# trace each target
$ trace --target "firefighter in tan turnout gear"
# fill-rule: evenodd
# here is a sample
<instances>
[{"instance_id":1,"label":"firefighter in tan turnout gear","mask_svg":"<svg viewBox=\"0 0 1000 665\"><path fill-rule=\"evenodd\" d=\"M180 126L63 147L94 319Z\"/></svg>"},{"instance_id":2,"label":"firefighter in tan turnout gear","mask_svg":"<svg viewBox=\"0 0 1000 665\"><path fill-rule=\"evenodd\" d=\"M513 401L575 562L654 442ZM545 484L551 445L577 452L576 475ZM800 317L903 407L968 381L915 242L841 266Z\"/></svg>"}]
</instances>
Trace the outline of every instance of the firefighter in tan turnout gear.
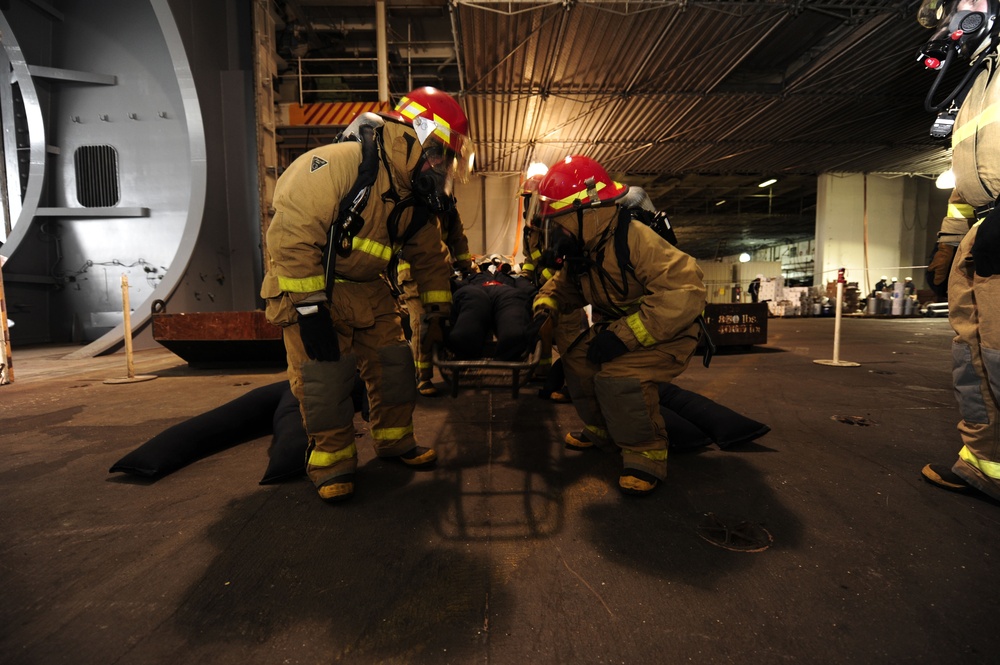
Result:
<instances>
[{"instance_id":1,"label":"firefighter in tan turnout gear","mask_svg":"<svg viewBox=\"0 0 1000 665\"><path fill-rule=\"evenodd\" d=\"M565 389L565 377L562 362L553 363L553 349L563 352L588 325L583 309L578 309L570 313L561 313L558 319L558 325L552 327L551 332L542 338L541 354L535 376L544 381L544 385L539 391L539 396L559 402L568 402ZM521 267L521 276L531 280L539 289L552 278L559 267L558 260L551 252L547 252L543 259L541 243L543 239L540 234L532 232L528 216L533 196L537 193L539 184L547 171L547 167L544 172L538 173L525 180L522 187L523 212L525 223L523 238L525 260ZM555 263L550 266L547 262Z\"/></svg>"},{"instance_id":2,"label":"firefighter in tan turnout gear","mask_svg":"<svg viewBox=\"0 0 1000 665\"><path fill-rule=\"evenodd\" d=\"M432 88L420 88L404 97L392 112L380 115L365 113L354 120L338 142L309 151L295 160L277 181L274 197L275 216L267 231L268 270L261 288L269 321L282 327L291 388L298 400L308 438L307 473L324 501L340 501L353 495L357 457L351 393L356 370L365 382L370 403L370 429L376 454L420 469L435 461L435 451L417 444L411 424L415 398L414 362L385 273L397 250L409 264L425 309L423 334L433 340L440 337L451 308L450 261L433 218L450 210L452 177L467 175L472 163L467 118L454 98Z\"/></svg>"},{"instance_id":3,"label":"firefighter in tan turnout gear","mask_svg":"<svg viewBox=\"0 0 1000 665\"><path fill-rule=\"evenodd\" d=\"M591 304L596 323L563 352L567 383L574 405L585 426L583 433L566 435L566 445L578 449L592 446L621 451L623 466L618 487L627 494L648 495L666 475L668 442L665 424L659 408L659 384L669 382L683 372L695 350L700 330L698 319L707 301L701 270L690 256L676 249L649 226L633 220L629 208L619 205L629 188L612 180L600 164L584 156L570 156L552 167L541 182L530 218L533 232L541 235L544 249L558 257L562 268L544 285L533 303L535 329L551 324L546 320Z\"/></svg>"},{"instance_id":4,"label":"firefighter in tan turnout gear","mask_svg":"<svg viewBox=\"0 0 1000 665\"><path fill-rule=\"evenodd\" d=\"M940 73L927 98L927 110L940 113L930 132L943 138L951 128L952 160L956 184L938 236L938 253L931 265L948 265L950 252L954 252L947 288L950 322L956 334L952 344L953 380L961 417L958 428L963 444L953 465L930 463L923 468L923 478L940 487L957 491L976 489L1000 501L1000 428L997 397L1000 392L1000 208L997 197L1000 191L1000 78L996 69L1000 3L990 0L947 2L940 0L924 0L917 20L936 31L920 52L918 60L927 67ZM945 92L938 104L932 101L951 64L958 62L966 67L956 88Z\"/></svg>"}]
</instances>

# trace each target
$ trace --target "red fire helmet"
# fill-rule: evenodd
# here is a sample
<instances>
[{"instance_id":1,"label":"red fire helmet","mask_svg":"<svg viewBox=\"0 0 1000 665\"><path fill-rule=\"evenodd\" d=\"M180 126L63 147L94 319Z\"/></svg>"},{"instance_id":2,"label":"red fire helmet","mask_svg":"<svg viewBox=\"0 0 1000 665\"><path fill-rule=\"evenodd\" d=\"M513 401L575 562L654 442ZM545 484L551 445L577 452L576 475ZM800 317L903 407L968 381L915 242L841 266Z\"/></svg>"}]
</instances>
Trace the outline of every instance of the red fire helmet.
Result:
<instances>
[{"instance_id":1,"label":"red fire helmet","mask_svg":"<svg viewBox=\"0 0 1000 665\"><path fill-rule=\"evenodd\" d=\"M458 176L463 179L471 172L474 156L474 148L468 136L469 123L466 115L456 100L450 95L435 88L427 86L412 91L403 96L393 110L382 115L387 118L412 126L422 146L426 147L428 139L433 139L450 149L456 156Z\"/></svg>"},{"instance_id":2,"label":"red fire helmet","mask_svg":"<svg viewBox=\"0 0 1000 665\"><path fill-rule=\"evenodd\" d=\"M539 185L538 192L541 201L540 216L543 218L556 216L582 208L597 207L609 204L622 197L628 190L627 186L612 180L605 169L593 159L580 155L571 155L551 167Z\"/></svg>"}]
</instances>

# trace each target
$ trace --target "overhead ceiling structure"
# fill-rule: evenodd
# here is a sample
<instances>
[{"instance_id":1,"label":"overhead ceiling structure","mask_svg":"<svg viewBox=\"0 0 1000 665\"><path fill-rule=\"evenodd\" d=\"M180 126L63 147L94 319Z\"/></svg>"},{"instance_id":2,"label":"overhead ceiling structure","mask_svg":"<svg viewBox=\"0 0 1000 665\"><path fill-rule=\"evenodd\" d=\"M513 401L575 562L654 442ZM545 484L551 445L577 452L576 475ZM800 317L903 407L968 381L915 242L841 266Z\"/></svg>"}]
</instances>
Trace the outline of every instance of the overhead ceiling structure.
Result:
<instances>
[{"instance_id":1,"label":"overhead ceiling structure","mask_svg":"<svg viewBox=\"0 0 1000 665\"><path fill-rule=\"evenodd\" d=\"M489 174L523 173L532 162L554 163L568 154L585 154L601 162L619 181L643 186L674 223L683 250L704 260L814 237L817 177L825 172L934 177L950 167L949 145L928 135L933 116L923 106L935 75L917 64L916 52L929 35L915 20L919 0L829 0L812 2L772 0L711 0L504 2L497 0L385 0L389 40L389 80L392 99L417 86L433 85L458 96L467 112L477 149L477 171ZM345 0L273 0L287 36L284 56L298 72L298 55L309 71L336 78L340 99L374 100L377 88L375 3ZM287 133L288 146L306 137ZM327 139L312 128L309 141ZM757 185L773 177L775 184L762 188Z\"/></svg>"}]
</instances>

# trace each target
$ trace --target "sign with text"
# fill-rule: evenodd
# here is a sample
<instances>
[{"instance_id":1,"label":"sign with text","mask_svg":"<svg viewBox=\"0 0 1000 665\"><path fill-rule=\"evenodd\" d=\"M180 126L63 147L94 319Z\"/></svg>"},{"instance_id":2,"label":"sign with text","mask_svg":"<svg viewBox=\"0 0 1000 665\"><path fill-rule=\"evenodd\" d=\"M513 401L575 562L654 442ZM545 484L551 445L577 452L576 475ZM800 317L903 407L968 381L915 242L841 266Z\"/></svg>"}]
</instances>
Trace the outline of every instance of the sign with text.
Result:
<instances>
[{"instance_id":1,"label":"sign with text","mask_svg":"<svg viewBox=\"0 0 1000 665\"><path fill-rule=\"evenodd\" d=\"M730 304L711 303L706 306L705 317L708 330L716 346L767 344L767 325L768 311L766 303L743 304L735 303Z\"/></svg>"}]
</instances>

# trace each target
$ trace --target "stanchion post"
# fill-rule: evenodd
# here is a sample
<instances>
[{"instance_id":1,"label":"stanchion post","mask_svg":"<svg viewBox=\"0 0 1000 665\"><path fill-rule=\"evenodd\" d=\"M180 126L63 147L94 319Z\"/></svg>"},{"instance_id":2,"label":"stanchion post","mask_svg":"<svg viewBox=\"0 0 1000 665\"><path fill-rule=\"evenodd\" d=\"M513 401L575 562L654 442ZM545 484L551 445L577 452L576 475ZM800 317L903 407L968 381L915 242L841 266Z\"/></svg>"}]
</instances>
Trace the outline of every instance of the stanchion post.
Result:
<instances>
[{"instance_id":1,"label":"stanchion post","mask_svg":"<svg viewBox=\"0 0 1000 665\"><path fill-rule=\"evenodd\" d=\"M849 367L858 367L859 363L848 361L841 361L839 357L840 353L840 342L841 326L843 303L843 292L845 281L845 270L841 268L838 275L838 280L836 284L836 304L833 355L833 360L814 360L814 363L832 366Z\"/></svg>"},{"instance_id":2,"label":"stanchion post","mask_svg":"<svg viewBox=\"0 0 1000 665\"><path fill-rule=\"evenodd\" d=\"M133 350L131 330L129 287L128 278L126 274L122 274L121 279L121 284L123 307L123 316L124 338L126 355L127 373L127 377L131 379L135 376L133 356Z\"/></svg>"},{"instance_id":3,"label":"stanchion post","mask_svg":"<svg viewBox=\"0 0 1000 665\"><path fill-rule=\"evenodd\" d=\"M844 282L838 281L836 285L836 304L833 353L833 359L834 363L839 363L841 323L842 319L843 290Z\"/></svg>"},{"instance_id":4,"label":"stanchion post","mask_svg":"<svg viewBox=\"0 0 1000 665\"><path fill-rule=\"evenodd\" d=\"M2 267L0 267L0 342L2 342L2 350L3 356L0 360L0 386L14 382L13 362L7 314L7 310L2 273ZM2 265L2 260L0 260L0 265Z\"/></svg>"},{"instance_id":5,"label":"stanchion post","mask_svg":"<svg viewBox=\"0 0 1000 665\"><path fill-rule=\"evenodd\" d=\"M132 383L146 381L157 378L155 375L144 375L136 376L134 369L132 337L131 330L130 307L128 276L122 273L121 284L123 307L123 331L125 347L127 368L127 377L118 379L105 379L104 384L113 384Z\"/></svg>"}]
</instances>

